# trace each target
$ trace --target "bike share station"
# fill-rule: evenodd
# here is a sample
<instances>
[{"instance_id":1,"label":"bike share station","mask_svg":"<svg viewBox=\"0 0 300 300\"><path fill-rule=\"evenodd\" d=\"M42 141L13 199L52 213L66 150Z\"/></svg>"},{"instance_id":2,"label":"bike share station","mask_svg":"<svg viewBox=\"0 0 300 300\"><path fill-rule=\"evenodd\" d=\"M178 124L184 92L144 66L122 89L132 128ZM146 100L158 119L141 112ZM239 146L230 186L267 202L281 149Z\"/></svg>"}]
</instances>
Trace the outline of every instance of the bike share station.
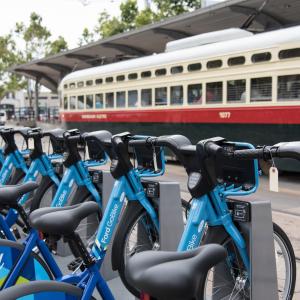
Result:
<instances>
[{"instance_id":1,"label":"bike share station","mask_svg":"<svg viewBox=\"0 0 300 300\"><path fill-rule=\"evenodd\" d=\"M278 299L275 253L273 238L273 230L271 209L271 205L269 201L262 201L251 196L229 198L229 205L232 210L234 220L241 229L247 241L251 262L251 299L257 299L274 300ZM176 251L184 229L179 183L148 180L143 180L147 196L157 203L159 208L160 233L160 250L171 251ZM103 264L101 268L101 273L108 282L116 299L129 300L136 298L126 290L118 276L117 272L112 270L111 261L111 247L109 247ZM104 209L107 203L114 184L114 180L109 171L92 171L93 181L102 185L102 197ZM232 284L225 278L231 274L224 275L224 270L222 263L215 267L214 276L214 284L224 286L228 285L228 290L224 289L225 293L233 288ZM57 251L59 256L65 256L70 255L70 251L65 243L59 241ZM241 278L241 287L244 283Z\"/></svg>"}]
</instances>

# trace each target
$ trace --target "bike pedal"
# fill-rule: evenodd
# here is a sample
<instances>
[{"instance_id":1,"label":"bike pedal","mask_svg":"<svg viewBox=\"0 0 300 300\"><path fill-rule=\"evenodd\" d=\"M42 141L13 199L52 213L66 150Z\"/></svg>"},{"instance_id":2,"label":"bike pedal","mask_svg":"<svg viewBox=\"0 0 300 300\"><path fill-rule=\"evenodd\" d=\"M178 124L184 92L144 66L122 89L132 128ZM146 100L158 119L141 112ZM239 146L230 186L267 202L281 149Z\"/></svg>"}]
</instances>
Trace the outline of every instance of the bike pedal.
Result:
<instances>
[{"instance_id":1,"label":"bike pedal","mask_svg":"<svg viewBox=\"0 0 300 300\"><path fill-rule=\"evenodd\" d=\"M73 272L78 269L83 262L81 258L79 257L69 263L67 267L68 267L68 270Z\"/></svg>"}]
</instances>

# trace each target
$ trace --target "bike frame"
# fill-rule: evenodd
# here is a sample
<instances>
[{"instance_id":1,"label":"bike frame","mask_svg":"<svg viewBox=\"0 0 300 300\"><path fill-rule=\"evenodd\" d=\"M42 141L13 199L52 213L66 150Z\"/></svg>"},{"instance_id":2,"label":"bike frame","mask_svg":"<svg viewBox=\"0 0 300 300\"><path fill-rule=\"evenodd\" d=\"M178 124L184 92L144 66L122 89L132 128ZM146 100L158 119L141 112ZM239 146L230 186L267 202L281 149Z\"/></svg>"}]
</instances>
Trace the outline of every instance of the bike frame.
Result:
<instances>
[{"instance_id":1,"label":"bike frame","mask_svg":"<svg viewBox=\"0 0 300 300\"><path fill-rule=\"evenodd\" d=\"M42 156L33 160L22 182L36 181L39 175L45 176L49 176L52 180L58 187L60 181L57 175L55 173L51 161L52 160L61 158L63 156L56 154L52 154L48 156L44 153ZM15 241L16 240L13 234L11 233L10 228L17 220L19 215L17 211L13 209L9 209L7 216L4 219L0 214L0 227L3 231L7 239ZM28 193L23 195L19 201L21 205L25 204L29 197L30 193Z\"/></svg>"},{"instance_id":2,"label":"bike frame","mask_svg":"<svg viewBox=\"0 0 300 300\"><path fill-rule=\"evenodd\" d=\"M192 199L192 202L190 211L185 229L178 247L178 251L192 250L200 245L205 229L206 224L210 227L218 226L222 225L232 239L238 250L248 274L250 274L250 259L248 254L246 242L232 220L232 217L226 202L226 198L229 196L241 196L248 195L255 192L258 188L259 182L258 178L259 174L258 169L258 161L254 160L255 185L248 191L243 191L241 187L234 188L233 186L218 186L207 195L197 198ZM244 148L255 149L252 144L244 143L235 143L236 146L241 146Z\"/></svg>"},{"instance_id":3,"label":"bike frame","mask_svg":"<svg viewBox=\"0 0 300 300\"><path fill-rule=\"evenodd\" d=\"M100 195L98 191L92 181L89 175L88 167L99 166L104 165L107 161L107 159L100 161L80 161L66 169L57 191L51 204L51 207L60 207L65 206L72 190L73 185L75 184L78 186L86 186L86 187L92 195L97 203L98 203L100 208L102 208L102 200Z\"/></svg>"},{"instance_id":4,"label":"bike frame","mask_svg":"<svg viewBox=\"0 0 300 300\"><path fill-rule=\"evenodd\" d=\"M114 230L116 229L118 219L125 203L125 197L130 201L139 201L143 206L151 217L158 230L159 224L158 217L153 207L147 198L140 179L142 177L148 177L161 176L165 168L163 153L161 153L163 165L161 171L157 173L148 170L138 171L134 169L130 171L124 176L116 180L101 222L98 231L94 246L92 249L92 254L96 259L96 263L78 274L67 275L62 277L62 273L52 256L44 241L39 238L36 230L32 229L29 235L24 243L25 247L16 265L11 271L5 282L4 288L10 287L15 281L34 248L37 247L54 276L55 280L72 284L77 286L83 289L83 295L81 300L88 300L92 295L95 288L96 288L104 300L115 300L109 288L99 272L105 257L107 247L112 238ZM64 193L69 193L67 189L75 182L84 183L81 177L83 174L88 175L86 166L90 166L99 165L99 162L83 162L81 161L71 167L67 170L59 188L61 193L63 186L67 191ZM58 207L54 205L66 203L55 196L52 206ZM58 190L56 195L60 195ZM60 202L55 203L55 200Z\"/></svg>"},{"instance_id":5,"label":"bike frame","mask_svg":"<svg viewBox=\"0 0 300 300\"><path fill-rule=\"evenodd\" d=\"M16 150L6 156L1 169L0 174L0 184L4 186L7 182L12 173L13 169L13 168L20 169L26 174L27 174L28 170L25 160L22 154L19 150Z\"/></svg>"}]
</instances>

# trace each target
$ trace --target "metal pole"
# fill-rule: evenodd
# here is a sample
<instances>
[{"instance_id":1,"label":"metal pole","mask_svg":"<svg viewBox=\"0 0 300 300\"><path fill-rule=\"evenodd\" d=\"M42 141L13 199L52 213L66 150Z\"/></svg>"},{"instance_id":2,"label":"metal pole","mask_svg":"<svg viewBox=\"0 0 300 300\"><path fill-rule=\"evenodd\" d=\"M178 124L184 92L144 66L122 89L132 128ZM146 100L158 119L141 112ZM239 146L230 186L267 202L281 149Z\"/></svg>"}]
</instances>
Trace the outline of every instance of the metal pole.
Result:
<instances>
[{"instance_id":1,"label":"metal pole","mask_svg":"<svg viewBox=\"0 0 300 300\"><path fill-rule=\"evenodd\" d=\"M35 96L34 111L34 115L35 113L34 118L35 122L39 121L38 120L38 115L39 101L38 103L39 99L39 86L40 78L37 77L35 83Z\"/></svg>"}]
</instances>

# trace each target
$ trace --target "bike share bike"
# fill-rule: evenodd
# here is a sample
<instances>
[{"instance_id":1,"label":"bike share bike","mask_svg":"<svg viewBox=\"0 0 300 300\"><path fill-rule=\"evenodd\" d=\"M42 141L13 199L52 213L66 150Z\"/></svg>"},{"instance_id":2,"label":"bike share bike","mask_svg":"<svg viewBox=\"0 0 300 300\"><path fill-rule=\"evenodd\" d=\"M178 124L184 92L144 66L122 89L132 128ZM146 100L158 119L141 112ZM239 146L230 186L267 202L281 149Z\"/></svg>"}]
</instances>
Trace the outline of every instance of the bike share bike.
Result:
<instances>
[{"instance_id":1,"label":"bike share bike","mask_svg":"<svg viewBox=\"0 0 300 300\"><path fill-rule=\"evenodd\" d=\"M29 211L33 194L32 196L33 186L32 182L37 182L42 177L48 176L57 186L59 183L59 179L55 173L55 170L51 162L61 157L61 152L57 146L53 138L62 133L62 130L53 130L42 133L41 128L28 129L30 128L26 128L21 131L26 143L31 139L33 140L34 150L29 152L29 156L26 161L22 156L22 152L18 150L15 142L14 135L20 132L20 129L8 129L2 130L2 135L7 142L5 148L7 155L1 172L3 176L4 182L10 177L9 183L14 181L26 183L24 185L20 185L18 190L20 195L19 203L24 206L25 210ZM6 215L5 219L0 215L0 227L2 231L2 238L7 238L11 240L15 240L14 235L19 238L20 234L17 227L13 228L14 236L9 229L16 223L21 227L25 226L18 217L18 213L14 210L2 210L2 214ZM42 147L42 138L49 135L53 150L53 154L44 154ZM15 186L7 186L0 188L3 193L7 192L11 189L15 189ZM17 171L13 177L13 168L15 167ZM20 169L23 171L18 170L17 166L24 166ZM30 190L26 194L25 192L26 188ZM2 172L5 167L7 169Z\"/></svg>"},{"instance_id":2,"label":"bike share bike","mask_svg":"<svg viewBox=\"0 0 300 300\"><path fill-rule=\"evenodd\" d=\"M128 153L127 144L123 142L128 135L114 137L111 142L111 135L107 130L85 135L86 140L93 141L103 146L103 148L109 155L113 159L111 169L112 173L117 179L103 217L92 252L92 257L87 251L79 235L75 231L82 219L99 210L98 204L90 201L77 206L61 208L45 208L34 211L30 216L31 223L27 222L28 229L30 233L27 238L27 242L23 247L16 265L10 272L3 285L5 288L10 286L17 282L18 278L23 277L22 270L27 270L24 266L24 262L33 259L27 255L36 245L39 249L44 263L42 267L47 264L47 268L44 269L44 277L52 275L58 281L70 283L84 289L83 299L89 299L96 286L103 299L113 299L112 295L98 272L104 259L108 244L112 237L113 232L116 226L118 216L121 212L124 202L126 196L129 201L136 201L142 203L152 214L156 219L156 226L159 226L156 214L155 209L147 198L142 184L140 178L159 176L163 173L164 167L162 152L158 149L158 156L157 165L162 168L154 171L149 163L149 152L146 148L146 156L141 157L144 165L139 165L135 168L131 165ZM39 239L36 229L47 234L58 236L63 236L72 246L71 248L76 257L81 257L84 271L78 274L62 277L58 267L49 254L49 250L45 247L45 243ZM40 279L34 274L26 277L26 280ZM116 159L121 156L120 152L124 153L129 160ZM73 286L77 292L81 289ZM144 228L147 228L147 223L144 223ZM107 226L109 226L110 232L108 232ZM145 212L140 212L144 216ZM152 155L152 148L150 152Z\"/></svg>"},{"instance_id":3,"label":"bike share bike","mask_svg":"<svg viewBox=\"0 0 300 300\"><path fill-rule=\"evenodd\" d=\"M113 158L112 162L111 171L116 178L116 182L113 191L98 232L92 256L85 250L79 237L74 231L83 218L95 211L96 204L90 202L77 206L65 208L46 208L33 212L30 217L32 226L43 232L50 234L62 235L66 238L72 240L82 259L85 270L81 273L61 280L73 284L73 285L59 282L36 282L31 284L20 294L20 289L16 288L11 289L21 295L36 294L40 292L50 293L54 291L64 297L68 295L76 299L90 299L93 290L96 286L103 299L114 299L99 274L99 270L105 254L107 239L111 238L113 227L121 207L125 194L129 203L139 203L146 212L151 211L151 205L148 201L138 175L140 168L133 168L128 152L127 144L135 144L147 151L147 147L144 147L146 141L129 141L133 138L127 134L113 137L111 143L99 133L96 138L104 147L108 147L106 152ZM245 273L249 265L246 250L242 243L243 239L231 220L228 208L224 218L220 217L226 210L226 201L217 201L216 187L220 188L220 195L238 194L243 195L255 191L257 184L257 162L255 161L252 167L254 174L254 179L245 185L238 181L225 187L225 182L212 181L213 174L209 174L205 166L207 161L203 164L203 153L196 153L195 149L186 138L175 138L175 142L169 139L167 141L179 148L184 153L191 164L189 171L189 187L191 194L195 197L189 214L186 232L190 230L193 236L198 234L198 246L202 237L201 233L205 232L203 223L200 217L207 221L210 226L215 227L219 232L221 224L233 236L230 244L224 243L227 252L235 248L230 246L235 242L234 238L238 237L240 243L236 245L238 251L233 251L226 257L230 258L228 266L236 271L236 266L244 265ZM166 139L160 138L162 144L150 142L148 149L152 153L154 146L166 146ZM143 227L148 229L148 235L153 229L151 224L142 223ZM221 260L224 255L221 253L219 258L210 262L213 264ZM149 172L149 159L146 168L142 168L143 172ZM249 147L249 144L232 144L241 147ZM151 170L153 177L161 171ZM209 239L210 231L206 231L205 239ZM186 243L185 248L190 249L190 244ZM280 152L278 146L278 153L284 154L284 149ZM187 234L185 233L182 240L185 241ZM159 147L157 154L162 155ZM154 220L152 225L159 226ZM214 165L211 160L208 166ZM124 214L121 220L121 225L124 218ZM10 294L4 293L7 298ZM288 152L285 157L290 157ZM109 148L112 142L113 148ZM191 174L196 177L190 178ZM248 165L246 171L249 172ZM216 201L211 201L210 197ZM198 232L200 227L202 231ZM208 175L208 177L200 175ZM198 204L194 204L197 200Z\"/></svg>"},{"instance_id":4,"label":"bike share bike","mask_svg":"<svg viewBox=\"0 0 300 300\"><path fill-rule=\"evenodd\" d=\"M188 173L188 188L193 198L188 219L178 250L183 251L196 249L189 252L176 253L164 252L146 252L140 253L130 259L127 266L127 279L133 286L157 299L189 300L216 299L250 299L250 282L251 267L245 240L236 225L230 212L230 204L227 200L229 196L241 196L256 192L258 185L258 174L257 159L269 160L274 157L293 158L300 160L300 142L278 144L271 147L264 147L260 149L253 149L253 145L242 143L231 143L222 138L217 138L199 142L196 147L191 145L188 139L182 136L167 136L158 138L151 138L146 141L150 147L155 146L166 146L174 152ZM281 269L286 277L283 283L278 275L278 293L279 299L292 299L295 286L296 273L295 256L290 242L286 234L274 223L274 235L276 262L278 267L280 256L284 254L283 261L285 268ZM220 255L214 258L205 254L207 250L195 247L204 243L215 243L223 245L226 250L227 257L220 270L216 267L207 272L212 265L225 256L219 248L211 249ZM144 299L151 299L145 295Z\"/></svg>"},{"instance_id":5,"label":"bike share bike","mask_svg":"<svg viewBox=\"0 0 300 300\"><path fill-rule=\"evenodd\" d=\"M43 207L59 207L76 204L89 201L94 201L98 203L100 209L102 209L101 188L101 171L90 169L107 164L107 156L103 150L91 141L85 141L84 136L87 134L81 134L79 130L75 129L67 131L63 134L63 139L66 153L65 158L60 168L62 176L59 186L55 185L47 176L43 178L32 202L31 211ZM94 235L99 223L99 215L95 214L82 222L79 227L80 237L84 240L84 244L91 246L94 241ZM51 249L56 251L57 246L55 241L49 241L49 246L51 243ZM85 151L87 147L89 159L85 159ZM82 156L79 152L84 148L84 153ZM64 166L64 172L62 169Z\"/></svg>"},{"instance_id":6,"label":"bike share bike","mask_svg":"<svg viewBox=\"0 0 300 300\"><path fill-rule=\"evenodd\" d=\"M230 143L222 139L201 142L194 148L186 138L179 136L173 136L154 139L146 139L150 149L154 146L171 146L178 155L183 155L179 159L183 161L189 175L188 186L190 191L194 198L183 238L179 246L180 250L191 249L191 244L186 241L195 235L199 246L202 236L206 240L220 242L226 250L226 254L219 245L204 246L188 252L176 253L155 252L151 253L153 260L149 256L149 252L138 254L130 260L127 270L127 275L132 284L139 290L144 291L158 299L211 299L206 292L214 286L207 282L211 275L206 274L208 269L223 259L227 253L226 265L233 280L237 277L246 276L249 271L250 263L243 238L231 219L230 212L225 199L229 195L244 195L255 191L257 187L257 160L250 165L246 164L238 165L236 159L270 158L271 152L273 157L293 157L299 159L300 151L300 144L287 143L264 148L259 150L253 149L251 145L243 143ZM59 233L68 239L72 240L82 259L86 269L78 275L82 280L74 286L77 277L73 275L64 281L70 283L54 282L35 282L23 287L18 286L2 292L1 296L11 299L26 295L36 295L44 297L54 292L57 297L62 296L69 299L90 299L93 290L96 286L103 299L114 299L99 274L99 270L101 263L101 251L101 233L107 226L107 222L111 217L111 212L109 208L105 211L100 227L92 256L87 253L75 231L82 218L93 212L97 208L96 204L90 202L67 208L46 208L35 211L30 217L32 225L39 230L53 234ZM115 136L112 140L118 159L112 162L112 174L118 177L115 188L130 179L130 188L135 189L136 175L132 168L124 139L129 136ZM202 225L203 221L218 232L223 225L226 235L225 243L217 239L211 237L211 231ZM229 175L222 167L225 163L226 167L234 165L234 170L250 172L249 176L234 177L234 183ZM115 200L120 201L120 191L115 190L112 194L110 204L116 205ZM248 299L246 280L243 292L238 299ZM139 202L143 199L142 190L134 198ZM170 278L174 278L178 285L170 284ZM293 291L288 290L288 297L292 297ZM289 284L293 290L293 279ZM110 142L101 141L105 146ZM136 144L143 144L140 140ZM244 269L241 274L239 268Z\"/></svg>"},{"instance_id":7,"label":"bike share bike","mask_svg":"<svg viewBox=\"0 0 300 300\"><path fill-rule=\"evenodd\" d=\"M15 142L15 135L20 134L23 138L23 143L25 140L28 149L28 136L27 138L28 131L32 129L28 127L18 129L8 128L0 128L0 134L5 143L3 150L4 160L1 167L0 176L0 185L11 184L16 184L22 181L28 170L27 162L24 157L31 152L27 149L21 152L18 148Z\"/></svg>"}]
</instances>

